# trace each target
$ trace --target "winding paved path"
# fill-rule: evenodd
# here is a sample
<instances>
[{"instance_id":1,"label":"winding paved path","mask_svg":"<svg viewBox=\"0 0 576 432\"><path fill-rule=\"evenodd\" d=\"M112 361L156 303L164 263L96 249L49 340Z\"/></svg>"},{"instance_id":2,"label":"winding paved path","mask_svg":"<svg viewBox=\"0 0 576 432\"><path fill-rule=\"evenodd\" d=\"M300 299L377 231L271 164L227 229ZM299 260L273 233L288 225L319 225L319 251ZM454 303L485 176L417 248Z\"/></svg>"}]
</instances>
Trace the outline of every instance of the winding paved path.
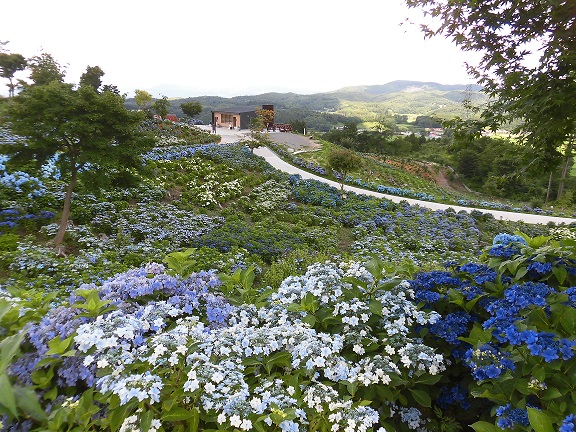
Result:
<instances>
[{"instance_id":1,"label":"winding paved path","mask_svg":"<svg viewBox=\"0 0 576 432\"><path fill-rule=\"evenodd\" d=\"M451 208L458 212L463 211L469 212L476 210L486 213L492 214L496 219L512 221L521 221L533 224L546 224L551 221L557 224L567 223L565 224L576 223L576 219L571 218L540 215L485 209L479 209L454 205L450 205L433 202L416 200L397 196L380 193L378 192L345 185L343 189L360 194L365 194L388 199L394 202L398 202L405 201L412 205L416 205L434 210L444 210ZM260 147L254 150L255 154L261 156L274 167L289 174L299 174L303 178L321 181L335 187L340 188L340 184L334 181L321 177L300 169L280 159L276 154L266 147Z\"/></svg>"}]
</instances>

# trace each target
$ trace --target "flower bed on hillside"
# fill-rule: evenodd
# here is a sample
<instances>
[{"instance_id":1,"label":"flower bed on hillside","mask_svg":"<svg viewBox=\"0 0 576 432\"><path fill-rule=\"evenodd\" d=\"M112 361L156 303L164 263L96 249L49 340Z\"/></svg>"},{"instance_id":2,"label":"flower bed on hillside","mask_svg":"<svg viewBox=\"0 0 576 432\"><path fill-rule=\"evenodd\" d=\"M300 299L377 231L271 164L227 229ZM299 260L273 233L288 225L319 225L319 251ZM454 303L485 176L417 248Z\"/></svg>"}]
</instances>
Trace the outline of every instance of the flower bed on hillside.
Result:
<instances>
[{"instance_id":1,"label":"flower bed on hillside","mask_svg":"<svg viewBox=\"0 0 576 432\"><path fill-rule=\"evenodd\" d=\"M527 205L517 206L505 203L462 197L452 192L445 191L437 187L432 187L423 180L419 182L420 187L418 191L413 190L408 188L398 187L396 181L392 181L393 177L389 176L392 184L383 184L378 181L372 180L372 176L368 176L369 180L352 176L348 176L344 179L346 184L390 195L398 196L426 201L438 202L468 207L481 208L514 212L550 215L555 213L551 210L543 210L539 208L534 208ZM272 144L269 146L281 157L292 164L312 173L330 178L331 171L311 161L305 159L301 156L295 156L286 151L280 145ZM400 162L394 166L390 165L390 160L384 164L380 162L380 165L389 169L396 169L402 166ZM576 217L576 213L569 215L562 213L556 216L571 217ZM340 173L333 173L334 178L337 180L341 178ZM420 171L412 169L408 171L414 175Z\"/></svg>"},{"instance_id":2,"label":"flower bed on hillside","mask_svg":"<svg viewBox=\"0 0 576 432\"><path fill-rule=\"evenodd\" d=\"M478 212L433 211L352 193L345 196L326 184L280 173L239 145L206 145L157 149L146 156L148 178L137 188L75 194L64 253L46 244L58 228L47 218L33 226L23 224L0 236L0 407L2 430L187 430L274 431L339 430L360 431L459 430L498 431L497 427L544 432L553 428L569 431L573 421L574 354L576 263L574 228L502 222ZM219 198L213 208L183 196L209 181ZM62 197L59 183L46 183L47 195ZM234 179L241 186L225 194ZM531 237L511 235L520 229Z\"/></svg>"},{"instance_id":3,"label":"flower bed on hillside","mask_svg":"<svg viewBox=\"0 0 576 432\"><path fill-rule=\"evenodd\" d=\"M212 143L221 139L218 135L214 135L210 133L192 125L180 122L175 123L169 120L150 119L144 122L142 128L150 132L154 135L157 147L165 147L187 145L194 145L206 143Z\"/></svg>"},{"instance_id":4,"label":"flower bed on hillside","mask_svg":"<svg viewBox=\"0 0 576 432\"><path fill-rule=\"evenodd\" d=\"M153 263L121 273L98 284L81 285L60 307L46 311L44 316L31 314L30 300L3 291L0 300L3 358L8 368L1 376L3 387L4 428L30 429L43 425L49 429L116 430L138 429L162 431L179 429L264 431L268 430L433 431L449 424L455 430L469 425L481 431L513 430L572 430L575 406L570 389L574 386L576 293L576 243L503 234L496 237L481 261L458 265L447 271L420 272L411 282L395 277L395 269L376 259L361 262L321 263L310 266L304 275L287 277L277 289L269 291L258 305L239 301L252 286L249 278L225 278L212 271L178 274L187 260L171 260L171 268Z\"/></svg>"}]
</instances>

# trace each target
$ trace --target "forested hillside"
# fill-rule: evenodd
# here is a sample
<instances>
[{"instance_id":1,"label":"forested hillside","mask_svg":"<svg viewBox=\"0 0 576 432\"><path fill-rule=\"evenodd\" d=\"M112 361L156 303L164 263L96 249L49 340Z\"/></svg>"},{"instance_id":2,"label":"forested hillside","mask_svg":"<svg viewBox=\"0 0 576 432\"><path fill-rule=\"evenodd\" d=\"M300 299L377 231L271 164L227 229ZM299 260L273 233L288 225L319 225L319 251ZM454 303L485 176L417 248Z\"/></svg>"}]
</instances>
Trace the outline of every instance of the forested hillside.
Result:
<instances>
[{"instance_id":1,"label":"forested hillside","mask_svg":"<svg viewBox=\"0 0 576 432\"><path fill-rule=\"evenodd\" d=\"M178 116L183 115L179 105L186 102L200 102L204 111L197 117L207 124L210 120L210 112L219 109L243 106L261 106L265 104L274 104L277 122L288 123L293 120L304 121L309 129L319 131L326 131L349 122L374 121L383 116L396 114L408 116L412 119L419 115L434 116L449 118L455 115L464 115L463 100L468 99L478 104L485 100L478 86L452 85L413 81L396 81L383 85L348 87L330 92L303 95L291 93L268 93L257 95L224 98L216 96L203 96L170 100L170 110ZM133 98L126 101L126 107L133 109L138 108Z\"/></svg>"}]
</instances>

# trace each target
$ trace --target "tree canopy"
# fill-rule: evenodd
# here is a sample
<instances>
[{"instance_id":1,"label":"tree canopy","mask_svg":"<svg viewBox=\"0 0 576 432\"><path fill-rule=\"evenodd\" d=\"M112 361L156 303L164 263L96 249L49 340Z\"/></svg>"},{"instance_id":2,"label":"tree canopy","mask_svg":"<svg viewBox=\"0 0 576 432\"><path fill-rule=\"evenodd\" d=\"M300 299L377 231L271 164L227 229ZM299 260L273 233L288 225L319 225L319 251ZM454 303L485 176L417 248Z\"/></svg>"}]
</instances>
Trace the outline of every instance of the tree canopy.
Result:
<instances>
[{"instance_id":1,"label":"tree canopy","mask_svg":"<svg viewBox=\"0 0 576 432\"><path fill-rule=\"evenodd\" d=\"M534 161L549 172L558 165L560 154L558 149L573 139L576 132L576 106L573 102L576 90L576 5L573 0L536 1L532 0L512 0L504 2L497 0L464 0L456 2L447 0L405 0L409 7L421 8L426 15L433 18L433 23L421 26L427 36L442 35L451 39L465 51L475 51L482 54L478 65L468 65L469 72L491 98L486 107L481 109L481 121L457 119L452 125L463 130L467 129L478 132L487 127L494 130L504 123L520 120L514 131L521 141L533 149ZM566 151L567 159L572 155Z\"/></svg>"},{"instance_id":2,"label":"tree canopy","mask_svg":"<svg viewBox=\"0 0 576 432\"><path fill-rule=\"evenodd\" d=\"M261 118L263 126L264 127L268 130L271 128L274 123L275 116L275 112L274 110L266 109L256 109L256 113L259 118Z\"/></svg>"},{"instance_id":3,"label":"tree canopy","mask_svg":"<svg viewBox=\"0 0 576 432\"><path fill-rule=\"evenodd\" d=\"M34 85L42 85L47 84L53 81L64 82L65 68L58 63L51 54L43 53L28 60L28 67L30 70L30 78Z\"/></svg>"},{"instance_id":4,"label":"tree canopy","mask_svg":"<svg viewBox=\"0 0 576 432\"><path fill-rule=\"evenodd\" d=\"M9 97L14 95L15 85L13 81L15 73L22 70L26 69L27 62L25 58L21 54L11 53L6 53L0 52L0 77L8 79L9 81L8 88L9 86Z\"/></svg>"},{"instance_id":5,"label":"tree canopy","mask_svg":"<svg viewBox=\"0 0 576 432\"><path fill-rule=\"evenodd\" d=\"M170 106L170 102L166 96L164 96L160 99L158 99L152 104L151 109L154 113L158 115L159 117L164 118L166 117L169 111Z\"/></svg>"},{"instance_id":6,"label":"tree canopy","mask_svg":"<svg viewBox=\"0 0 576 432\"><path fill-rule=\"evenodd\" d=\"M344 182L347 175L351 172L361 167L363 161L353 151L346 149L338 149L331 152L328 157L328 162L331 168L339 173L339 177L342 193L344 189Z\"/></svg>"},{"instance_id":7,"label":"tree canopy","mask_svg":"<svg viewBox=\"0 0 576 432\"><path fill-rule=\"evenodd\" d=\"M180 108L181 108L184 114L190 117L194 117L202 112L202 105L198 102L187 102L180 104Z\"/></svg>"},{"instance_id":8,"label":"tree canopy","mask_svg":"<svg viewBox=\"0 0 576 432\"><path fill-rule=\"evenodd\" d=\"M151 94L144 90L136 89L134 93L135 93L135 101L137 105L140 109L147 109L152 102L152 98L153 99Z\"/></svg>"},{"instance_id":9,"label":"tree canopy","mask_svg":"<svg viewBox=\"0 0 576 432\"><path fill-rule=\"evenodd\" d=\"M102 83L101 79L104 74L103 70L98 66L92 67L88 65L86 72L81 75L80 80L80 85L88 85L95 89L94 90L98 91Z\"/></svg>"},{"instance_id":10,"label":"tree canopy","mask_svg":"<svg viewBox=\"0 0 576 432\"><path fill-rule=\"evenodd\" d=\"M79 87L56 80L40 85L31 85L6 103L0 120L15 134L26 138L26 141L4 146L1 152L12 155L11 161L26 163L34 161L40 164L57 154L62 175L68 182L59 230L54 242L58 244L63 241L69 217L71 198L78 179L78 174L82 169L101 172L106 175L110 175L110 170L124 170L141 167L141 153L154 145L153 141L138 130L142 117L141 113L129 111L124 107L124 97L110 91L99 93L90 85L83 85Z\"/></svg>"},{"instance_id":11,"label":"tree canopy","mask_svg":"<svg viewBox=\"0 0 576 432\"><path fill-rule=\"evenodd\" d=\"M548 138L558 140L574 132L576 125L576 107L572 102L576 89L576 6L572 0L548 1L516 0L504 2L497 0L468 0L455 2L446 0L406 0L408 6L422 8L426 15L436 18L437 25L423 25L426 36L441 35L449 37L463 50L480 52L482 56L478 66L468 65L469 72L493 99L484 113L485 124L496 127L503 122L518 118L525 121L519 130L532 140Z\"/></svg>"}]
</instances>

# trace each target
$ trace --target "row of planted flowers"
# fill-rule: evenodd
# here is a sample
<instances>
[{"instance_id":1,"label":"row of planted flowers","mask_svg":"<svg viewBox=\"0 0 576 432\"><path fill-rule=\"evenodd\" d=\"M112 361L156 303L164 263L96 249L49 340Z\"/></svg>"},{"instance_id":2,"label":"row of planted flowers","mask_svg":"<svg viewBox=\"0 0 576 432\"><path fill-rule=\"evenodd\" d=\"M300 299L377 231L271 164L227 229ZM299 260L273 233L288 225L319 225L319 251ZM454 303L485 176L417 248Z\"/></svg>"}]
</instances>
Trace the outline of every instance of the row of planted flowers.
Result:
<instances>
[{"instance_id":1,"label":"row of planted flowers","mask_svg":"<svg viewBox=\"0 0 576 432\"><path fill-rule=\"evenodd\" d=\"M465 198L458 199L442 193L440 197L435 194L408 189L395 186L385 185L351 176L347 176L344 180L345 184L352 185L390 195L416 199L424 201L439 202L469 207L516 212L521 213L528 213L550 215L555 213L551 210L544 210L540 208L534 208L527 205L519 207L504 203L484 200ZM315 163L294 155L290 153L278 145L272 143L270 147L285 160L295 165L313 173L323 176L327 176L331 171ZM342 175L337 172L331 172L335 179L341 179ZM558 216L576 216L576 214L568 215L563 213Z\"/></svg>"},{"instance_id":2,"label":"row of planted flowers","mask_svg":"<svg viewBox=\"0 0 576 432\"><path fill-rule=\"evenodd\" d=\"M495 431L503 429L568 432L574 429L576 290L576 242L505 235L497 235L481 261L452 266L449 270L420 273L410 281L395 276L401 269L374 259L364 262L312 264L304 275L287 277L277 289L255 290L250 275L254 268L238 269L231 277L210 271L191 273L184 269L194 254L170 254L163 264L151 264L116 275L100 284L81 285L64 304L39 318L27 300L4 292L0 304L0 324L3 332L1 377L2 387L3 429L10 430L212 430L300 431L309 430L360 431L457 430L470 424L475 431Z\"/></svg>"},{"instance_id":3,"label":"row of planted flowers","mask_svg":"<svg viewBox=\"0 0 576 432\"><path fill-rule=\"evenodd\" d=\"M137 265L165 252L187 247L209 247L223 254L240 248L271 263L292 251L302 250L301 256L309 256L307 249L331 254L342 253L348 244L339 243L342 229L350 229L354 237L346 239L355 258L362 259L369 253L375 253L384 259L396 262L409 261L430 269L447 260L472 259L493 234L504 228L503 224L484 215L440 211L434 212L402 203L398 204L352 193L344 200L336 189L319 182L282 174L270 168L263 160L238 146L205 145L192 148L164 149L155 151L153 160L148 160L153 175L139 188L110 191L96 195L79 193L74 195L72 213L74 227L69 230L67 241L80 252L62 259L48 248L35 244L34 240L5 236L7 242L0 260L0 267L15 275L33 277L36 284L45 278L54 279L62 287L70 286L76 280L93 280L122 269L121 265ZM25 213L23 209L7 209L1 215L5 220L4 228L13 232L47 223L53 214L45 212ZM56 210L62 197L60 192L50 191L38 202ZM533 235L548 234L548 227L506 224L507 229L521 229ZM218 217L198 214L197 206L214 210L224 206ZM40 232L47 238L54 234L54 227L50 226ZM206 195L204 186L209 181L211 193ZM27 214L45 216L28 219Z\"/></svg>"}]
</instances>

